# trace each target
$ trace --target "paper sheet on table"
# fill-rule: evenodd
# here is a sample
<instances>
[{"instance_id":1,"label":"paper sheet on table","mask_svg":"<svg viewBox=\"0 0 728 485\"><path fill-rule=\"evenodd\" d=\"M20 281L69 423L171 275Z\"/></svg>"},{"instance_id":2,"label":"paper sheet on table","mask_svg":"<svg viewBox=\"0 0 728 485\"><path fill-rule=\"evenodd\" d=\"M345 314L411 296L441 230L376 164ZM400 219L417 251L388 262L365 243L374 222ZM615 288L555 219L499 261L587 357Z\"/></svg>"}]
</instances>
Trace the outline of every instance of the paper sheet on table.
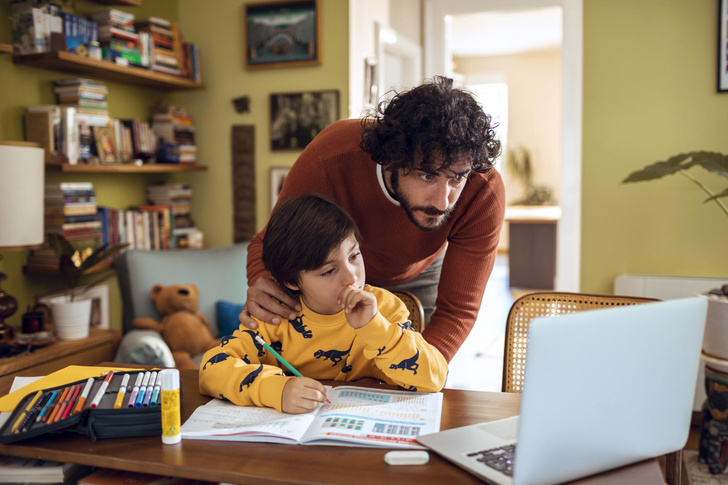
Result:
<instances>
[{"instance_id":1,"label":"paper sheet on table","mask_svg":"<svg viewBox=\"0 0 728 485\"><path fill-rule=\"evenodd\" d=\"M93 377L99 377L109 370L120 371L128 371L139 370L136 368L112 367L84 366L78 366L72 365L41 378L1 398L0 399L0 411L12 411L22 399L27 394L38 390L50 388Z\"/></svg>"}]
</instances>

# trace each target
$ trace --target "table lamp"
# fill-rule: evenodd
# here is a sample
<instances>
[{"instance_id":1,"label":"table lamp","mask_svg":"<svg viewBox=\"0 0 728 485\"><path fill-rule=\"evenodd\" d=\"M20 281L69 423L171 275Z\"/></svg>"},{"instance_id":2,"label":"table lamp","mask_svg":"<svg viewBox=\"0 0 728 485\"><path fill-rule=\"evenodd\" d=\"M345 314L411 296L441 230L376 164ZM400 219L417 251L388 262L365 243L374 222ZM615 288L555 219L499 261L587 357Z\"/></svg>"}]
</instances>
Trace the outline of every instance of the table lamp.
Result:
<instances>
[{"instance_id":1,"label":"table lamp","mask_svg":"<svg viewBox=\"0 0 728 485\"><path fill-rule=\"evenodd\" d=\"M27 250L41 246L44 240L44 150L34 143L9 141L0 141L0 253L7 251ZM13 338L13 329L5 323L5 319L14 314L17 309L17 300L0 287L0 342L7 342ZM0 283L8 277L4 273L0 273Z\"/></svg>"}]
</instances>

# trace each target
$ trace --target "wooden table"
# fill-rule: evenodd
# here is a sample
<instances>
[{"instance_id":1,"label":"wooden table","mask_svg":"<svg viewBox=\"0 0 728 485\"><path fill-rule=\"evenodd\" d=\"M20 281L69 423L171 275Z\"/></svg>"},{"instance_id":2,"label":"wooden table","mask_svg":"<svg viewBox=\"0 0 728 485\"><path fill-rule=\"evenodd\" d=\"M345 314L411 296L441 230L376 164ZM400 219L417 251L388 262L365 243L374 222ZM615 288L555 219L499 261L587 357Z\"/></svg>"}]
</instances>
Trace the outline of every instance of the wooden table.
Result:
<instances>
[{"instance_id":1,"label":"wooden table","mask_svg":"<svg viewBox=\"0 0 728 485\"><path fill-rule=\"evenodd\" d=\"M76 340L59 340L45 347L36 348L32 353L26 353L0 359L0 396L6 395L9 391L15 376L43 376L61 369L70 365L95 365L100 362L113 360L121 338L121 332L117 330L105 329L91 329L88 338Z\"/></svg>"},{"instance_id":2,"label":"wooden table","mask_svg":"<svg viewBox=\"0 0 728 485\"><path fill-rule=\"evenodd\" d=\"M258 484L296 483L301 484L377 484L406 483L410 485L443 484L475 484L480 482L473 476L432 453L429 464L421 466L387 466L382 459L387 449L348 447L292 445L183 439L178 445L163 445L160 437L129 438L92 441L88 437L68 433L12 445L0 445L0 453L4 454L76 463L86 465L212 481ZM445 389L441 428L446 429L511 416L517 412L520 394L494 393ZM578 482L593 484L664 484L657 460L647 461ZM186 420L196 408L211 399L198 392L197 371L182 371L182 423Z\"/></svg>"}]
</instances>

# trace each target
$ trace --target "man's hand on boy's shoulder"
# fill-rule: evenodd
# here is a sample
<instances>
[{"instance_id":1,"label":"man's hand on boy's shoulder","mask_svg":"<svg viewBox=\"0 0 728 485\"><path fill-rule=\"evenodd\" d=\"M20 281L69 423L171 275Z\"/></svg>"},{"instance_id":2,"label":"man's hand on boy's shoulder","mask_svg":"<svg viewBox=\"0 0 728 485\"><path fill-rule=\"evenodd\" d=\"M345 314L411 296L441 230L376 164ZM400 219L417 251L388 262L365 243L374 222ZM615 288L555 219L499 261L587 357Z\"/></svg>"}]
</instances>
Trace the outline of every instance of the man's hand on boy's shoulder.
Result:
<instances>
[{"instance_id":1,"label":"man's hand on boy's shoulder","mask_svg":"<svg viewBox=\"0 0 728 485\"><path fill-rule=\"evenodd\" d=\"M247 295L247 299L242 311L239 316L239 320L244 326L253 330L257 328L258 324L252 317L257 318L262 321L273 324L279 324L284 320L294 319L296 316L296 311L300 311L301 307L298 301L287 294L273 278L267 277L260 277L248 288Z\"/></svg>"},{"instance_id":2,"label":"man's hand on boy's shoulder","mask_svg":"<svg viewBox=\"0 0 728 485\"><path fill-rule=\"evenodd\" d=\"M351 286L346 286L341 292L338 300L341 308L345 310L346 319L351 327L357 329L363 327L372 320L378 311L377 300L375 296L371 293L362 289Z\"/></svg>"}]
</instances>

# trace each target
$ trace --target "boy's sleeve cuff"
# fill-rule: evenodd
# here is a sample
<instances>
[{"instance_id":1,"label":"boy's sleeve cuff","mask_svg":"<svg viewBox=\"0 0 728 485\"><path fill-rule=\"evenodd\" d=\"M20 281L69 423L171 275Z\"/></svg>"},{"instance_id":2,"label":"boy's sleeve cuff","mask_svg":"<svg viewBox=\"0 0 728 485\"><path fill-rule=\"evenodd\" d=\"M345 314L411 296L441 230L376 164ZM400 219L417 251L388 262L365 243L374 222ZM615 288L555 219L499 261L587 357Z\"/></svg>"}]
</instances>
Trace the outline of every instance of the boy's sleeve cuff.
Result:
<instances>
[{"instance_id":1,"label":"boy's sleeve cuff","mask_svg":"<svg viewBox=\"0 0 728 485\"><path fill-rule=\"evenodd\" d=\"M295 376L270 376L263 380L260 385L260 398L262 406L270 407L282 412L282 395L283 389L287 382Z\"/></svg>"}]
</instances>

